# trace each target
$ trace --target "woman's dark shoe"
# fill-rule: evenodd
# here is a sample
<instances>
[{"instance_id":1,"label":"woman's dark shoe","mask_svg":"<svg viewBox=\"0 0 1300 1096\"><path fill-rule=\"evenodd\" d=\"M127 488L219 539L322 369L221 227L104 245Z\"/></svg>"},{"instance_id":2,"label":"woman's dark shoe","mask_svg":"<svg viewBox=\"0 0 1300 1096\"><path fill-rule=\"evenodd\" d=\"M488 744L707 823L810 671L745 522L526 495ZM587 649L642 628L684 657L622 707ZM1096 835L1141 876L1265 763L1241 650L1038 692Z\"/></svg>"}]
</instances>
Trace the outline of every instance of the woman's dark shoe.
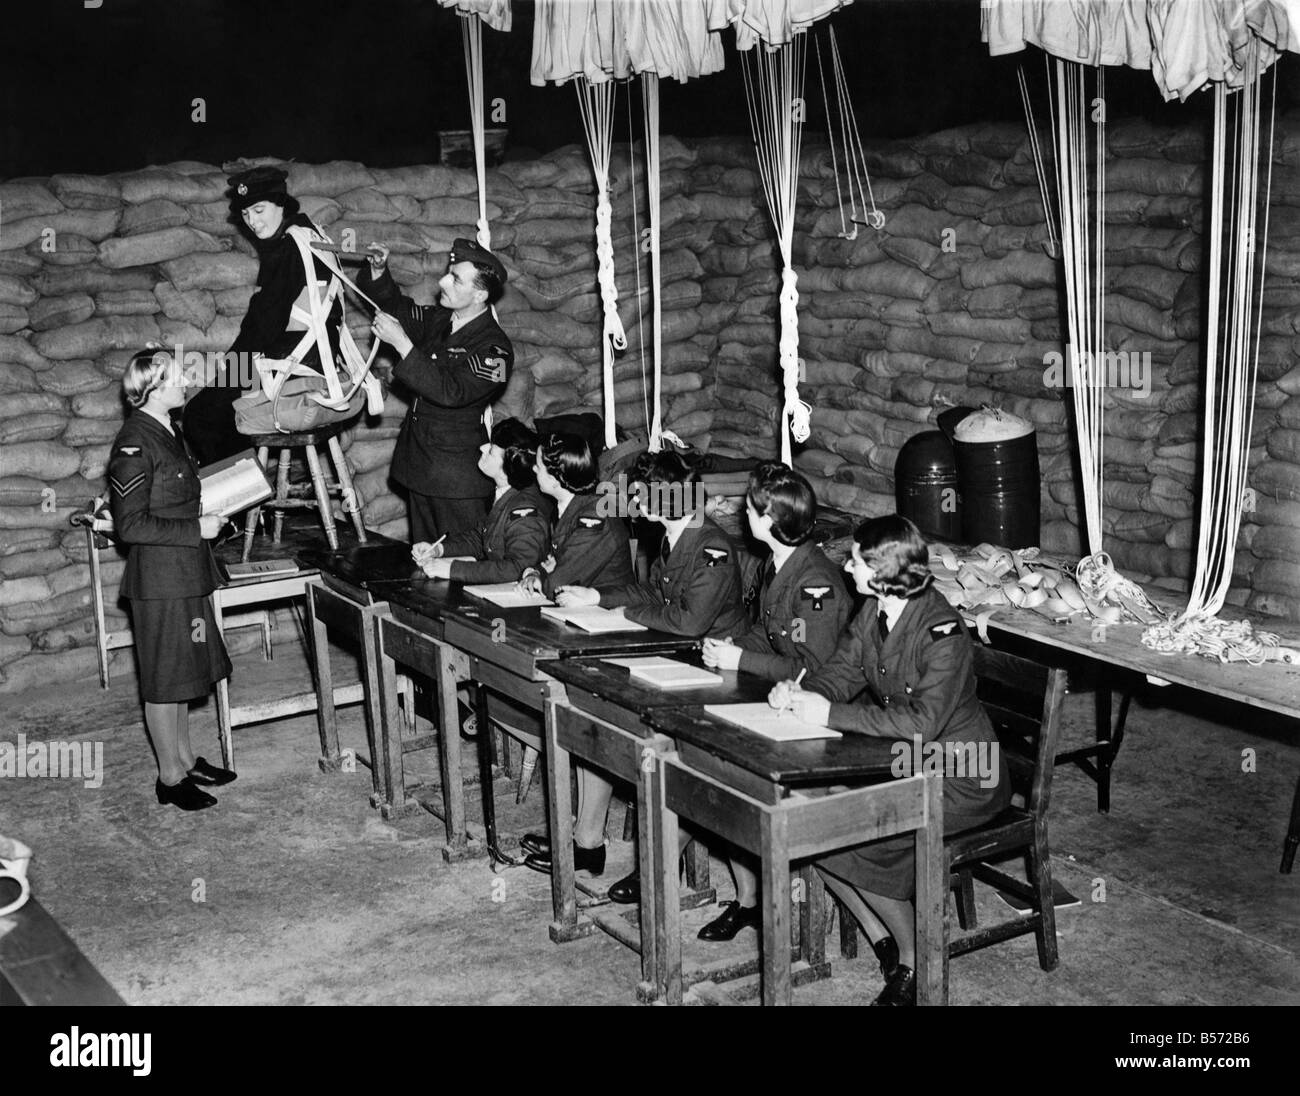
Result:
<instances>
[{"instance_id":1,"label":"woman's dark shoe","mask_svg":"<svg viewBox=\"0 0 1300 1096\"><path fill-rule=\"evenodd\" d=\"M886 982L891 978L899 963L899 955L896 942L892 936L887 936L872 944L873 950L879 962L882 975Z\"/></svg>"},{"instance_id":2,"label":"woman's dark shoe","mask_svg":"<svg viewBox=\"0 0 1300 1096\"><path fill-rule=\"evenodd\" d=\"M640 895L639 872L634 872L611 885L608 891L608 897L613 903L628 904L640 904Z\"/></svg>"},{"instance_id":3,"label":"woman's dark shoe","mask_svg":"<svg viewBox=\"0 0 1300 1096\"><path fill-rule=\"evenodd\" d=\"M595 876L601 875L604 871L606 859L606 848L604 844L592 849L585 848L574 842L573 847L574 871L586 871ZM532 869L549 875L552 871L552 858L549 846L545 852L532 853L525 857L524 865Z\"/></svg>"},{"instance_id":4,"label":"woman's dark shoe","mask_svg":"<svg viewBox=\"0 0 1300 1096\"><path fill-rule=\"evenodd\" d=\"M743 907L736 901L726 902L722 913L703 927L698 934L698 939L715 942L732 940L742 928L749 926L758 929L761 924L761 917L757 906Z\"/></svg>"},{"instance_id":5,"label":"woman's dark shoe","mask_svg":"<svg viewBox=\"0 0 1300 1096\"><path fill-rule=\"evenodd\" d=\"M217 801L214 797L203 791L188 776L175 785L166 785L159 778L156 782L156 796L160 804L172 804L184 811L198 811L215 805Z\"/></svg>"},{"instance_id":6,"label":"woman's dark shoe","mask_svg":"<svg viewBox=\"0 0 1300 1096\"><path fill-rule=\"evenodd\" d=\"M202 757L197 757L194 766L188 770L188 776L197 784L211 786L219 786L231 783L238 778L234 771L218 767L210 764Z\"/></svg>"},{"instance_id":7,"label":"woman's dark shoe","mask_svg":"<svg viewBox=\"0 0 1300 1096\"><path fill-rule=\"evenodd\" d=\"M527 853L549 854L550 850L549 836L533 833L526 833L520 841L520 847Z\"/></svg>"},{"instance_id":8,"label":"woman's dark shoe","mask_svg":"<svg viewBox=\"0 0 1300 1096\"><path fill-rule=\"evenodd\" d=\"M899 964L891 975L882 991L872 1003L873 1006L914 1006L916 1002L916 991L915 974L911 967Z\"/></svg>"}]
</instances>

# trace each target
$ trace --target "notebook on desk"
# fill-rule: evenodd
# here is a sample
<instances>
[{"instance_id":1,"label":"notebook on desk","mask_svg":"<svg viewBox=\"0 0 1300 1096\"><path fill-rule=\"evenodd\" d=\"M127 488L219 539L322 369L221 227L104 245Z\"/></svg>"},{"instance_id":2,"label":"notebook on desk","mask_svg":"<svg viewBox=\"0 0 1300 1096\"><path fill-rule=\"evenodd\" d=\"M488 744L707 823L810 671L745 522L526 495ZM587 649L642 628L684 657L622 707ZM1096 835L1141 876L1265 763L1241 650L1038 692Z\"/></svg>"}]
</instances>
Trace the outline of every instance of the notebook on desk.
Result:
<instances>
[{"instance_id":1,"label":"notebook on desk","mask_svg":"<svg viewBox=\"0 0 1300 1096\"><path fill-rule=\"evenodd\" d=\"M623 632L646 631L646 627L630 620L620 614L598 606L582 606L569 608L555 607L541 608L541 615L556 623L573 626L592 634L599 634Z\"/></svg>"},{"instance_id":2,"label":"notebook on desk","mask_svg":"<svg viewBox=\"0 0 1300 1096\"><path fill-rule=\"evenodd\" d=\"M674 659L647 656L643 657L603 659L607 663L627 668L632 679L654 687L670 689L675 688L690 688L721 684L723 680L721 675Z\"/></svg>"},{"instance_id":3,"label":"notebook on desk","mask_svg":"<svg viewBox=\"0 0 1300 1096\"><path fill-rule=\"evenodd\" d=\"M507 582L496 584L468 585L463 588L466 594L484 599L503 608L513 608L543 606L554 606L554 602L543 594L529 594L519 592L516 583Z\"/></svg>"},{"instance_id":4,"label":"notebook on desk","mask_svg":"<svg viewBox=\"0 0 1300 1096\"><path fill-rule=\"evenodd\" d=\"M713 705L704 705L705 712L727 722L775 741L791 741L841 738L841 732L826 727L804 722L787 710L777 710L762 702Z\"/></svg>"}]
</instances>

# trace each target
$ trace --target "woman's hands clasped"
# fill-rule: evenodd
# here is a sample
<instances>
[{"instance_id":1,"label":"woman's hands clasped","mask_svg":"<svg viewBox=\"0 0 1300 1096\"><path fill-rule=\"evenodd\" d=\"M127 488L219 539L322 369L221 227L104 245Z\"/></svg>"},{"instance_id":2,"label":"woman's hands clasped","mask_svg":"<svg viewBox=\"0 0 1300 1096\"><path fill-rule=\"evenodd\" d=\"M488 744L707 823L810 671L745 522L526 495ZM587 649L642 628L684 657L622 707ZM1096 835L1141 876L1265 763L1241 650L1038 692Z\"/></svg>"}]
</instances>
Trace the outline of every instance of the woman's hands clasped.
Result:
<instances>
[{"instance_id":1,"label":"woman's hands clasped","mask_svg":"<svg viewBox=\"0 0 1300 1096\"><path fill-rule=\"evenodd\" d=\"M710 668L726 670L733 670L738 669L741 653L741 649L734 644L729 637L721 640L706 638L703 642L702 656L704 664Z\"/></svg>"}]
</instances>

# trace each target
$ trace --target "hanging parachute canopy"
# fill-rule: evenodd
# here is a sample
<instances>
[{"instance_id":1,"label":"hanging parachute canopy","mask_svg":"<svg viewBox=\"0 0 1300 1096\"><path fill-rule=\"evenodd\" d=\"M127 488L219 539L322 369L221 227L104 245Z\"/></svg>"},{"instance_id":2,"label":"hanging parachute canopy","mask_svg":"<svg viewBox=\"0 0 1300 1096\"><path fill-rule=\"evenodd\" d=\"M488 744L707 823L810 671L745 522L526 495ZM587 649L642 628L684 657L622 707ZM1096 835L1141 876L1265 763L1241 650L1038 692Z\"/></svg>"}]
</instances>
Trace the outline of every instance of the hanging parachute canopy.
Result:
<instances>
[{"instance_id":1,"label":"hanging parachute canopy","mask_svg":"<svg viewBox=\"0 0 1300 1096\"><path fill-rule=\"evenodd\" d=\"M1058 58L1093 65L1115 65L1151 71L1163 98L1185 100L1208 83L1225 84L1230 91L1258 78L1284 52L1300 52L1300 0L1031 0L982 0L982 33L993 57L1014 53L1033 45Z\"/></svg>"},{"instance_id":2,"label":"hanging parachute canopy","mask_svg":"<svg viewBox=\"0 0 1300 1096\"><path fill-rule=\"evenodd\" d=\"M1013 53L1034 44L1062 60L1150 69L1164 99L1185 98L1210 83L1214 88L1215 108L1210 212L1206 390L1199 536L1195 571L1188 605L1179 620L1149 629L1142 640L1156 649L1216 652L1219 656L1254 642L1239 634L1241 625L1215 620L1230 586L1246 485L1260 324L1271 170L1259 195L1260 149L1272 168L1272 110L1265 142L1261 136L1261 77L1283 52L1300 52L1300 0L1116 0L984 0L982 31L993 55ZM1227 93L1237 89L1235 119L1229 116ZM1255 232L1260 202L1265 213L1262 233ZM1071 168L1058 166L1059 180Z\"/></svg>"}]
</instances>

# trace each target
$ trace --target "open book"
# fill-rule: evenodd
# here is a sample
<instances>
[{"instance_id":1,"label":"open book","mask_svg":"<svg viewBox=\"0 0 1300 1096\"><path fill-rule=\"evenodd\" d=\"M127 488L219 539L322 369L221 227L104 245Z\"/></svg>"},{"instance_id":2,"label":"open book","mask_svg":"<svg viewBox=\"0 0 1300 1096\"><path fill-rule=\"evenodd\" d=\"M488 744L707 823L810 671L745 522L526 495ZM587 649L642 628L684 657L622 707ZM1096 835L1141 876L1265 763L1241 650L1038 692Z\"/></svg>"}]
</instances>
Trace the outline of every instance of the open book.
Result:
<instances>
[{"instance_id":1,"label":"open book","mask_svg":"<svg viewBox=\"0 0 1300 1096\"><path fill-rule=\"evenodd\" d=\"M704 712L775 741L792 741L823 738L842 738L841 732L829 728L803 722L788 711L774 709L764 702L704 705Z\"/></svg>"},{"instance_id":2,"label":"open book","mask_svg":"<svg viewBox=\"0 0 1300 1096\"><path fill-rule=\"evenodd\" d=\"M660 657L635 657L631 658L609 658L602 661L629 669L631 679L660 688L689 688L720 684L723 679L719 674L676 660Z\"/></svg>"},{"instance_id":3,"label":"open book","mask_svg":"<svg viewBox=\"0 0 1300 1096\"><path fill-rule=\"evenodd\" d=\"M253 577L267 577L299 573L300 569L297 563L291 559L273 559L269 560L233 563L225 565L227 572L232 580Z\"/></svg>"},{"instance_id":4,"label":"open book","mask_svg":"<svg viewBox=\"0 0 1300 1096\"><path fill-rule=\"evenodd\" d=\"M464 593L481 598L501 607L510 608L541 606L551 606L555 603L543 594L525 594L518 591L516 583L508 582L495 584L469 585L464 587Z\"/></svg>"},{"instance_id":5,"label":"open book","mask_svg":"<svg viewBox=\"0 0 1300 1096\"><path fill-rule=\"evenodd\" d=\"M202 514L226 517L245 510L272 497L273 490L254 452L251 448L223 460L200 468Z\"/></svg>"},{"instance_id":6,"label":"open book","mask_svg":"<svg viewBox=\"0 0 1300 1096\"><path fill-rule=\"evenodd\" d=\"M541 615L557 623L571 625L593 634L640 631L648 630L644 626L627 619L622 615L598 606L582 606L569 608L553 607L541 609Z\"/></svg>"}]
</instances>

